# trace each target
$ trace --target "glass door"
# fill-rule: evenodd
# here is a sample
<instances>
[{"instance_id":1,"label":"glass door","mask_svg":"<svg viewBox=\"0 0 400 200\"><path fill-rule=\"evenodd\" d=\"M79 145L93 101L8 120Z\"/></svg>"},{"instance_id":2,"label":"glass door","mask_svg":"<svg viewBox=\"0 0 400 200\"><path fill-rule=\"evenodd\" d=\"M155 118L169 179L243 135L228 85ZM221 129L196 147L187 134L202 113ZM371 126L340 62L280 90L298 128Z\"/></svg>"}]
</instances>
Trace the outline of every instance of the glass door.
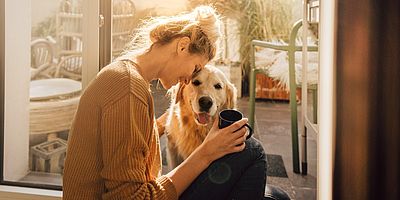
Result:
<instances>
[{"instance_id":1,"label":"glass door","mask_svg":"<svg viewBox=\"0 0 400 200\"><path fill-rule=\"evenodd\" d=\"M114 59L123 53L127 44L129 44L131 38L132 32L135 27L135 22L134 17L135 19L136 8L133 0L112 0L112 30L111 36L112 42L112 59Z\"/></svg>"},{"instance_id":2,"label":"glass door","mask_svg":"<svg viewBox=\"0 0 400 200\"><path fill-rule=\"evenodd\" d=\"M93 78L99 70L99 2L95 0L22 0L18 1L4 0L4 24L2 24L4 43L0 43L4 52L2 52L1 79L4 90L0 96L1 103L4 107L1 114L3 123L0 133L3 139L0 143L2 152L1 163L1 183L5 185L18 185L42 188L61 189L62 183L62 175L69 131L70 126L78 105L81 92Z\"/></svg>"}]
</instances>

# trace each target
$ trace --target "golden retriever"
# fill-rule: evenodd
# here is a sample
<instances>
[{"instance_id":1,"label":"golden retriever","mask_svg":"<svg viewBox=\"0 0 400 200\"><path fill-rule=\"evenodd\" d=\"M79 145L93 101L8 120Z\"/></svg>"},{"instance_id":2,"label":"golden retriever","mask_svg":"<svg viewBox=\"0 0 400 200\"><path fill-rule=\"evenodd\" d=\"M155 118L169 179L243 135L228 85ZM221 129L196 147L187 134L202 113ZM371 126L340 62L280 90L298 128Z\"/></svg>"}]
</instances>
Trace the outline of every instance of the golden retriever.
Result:
<instances>
[{"instance_id":1,"label":"golden retriever","mask_svg":"<svg viewBox=\"0 0 400 200\"><path fill-rule=\"evenodd\" d=\"M177 166L193 152L202 142L211 128L215 119L220 111L224 109L231 109L236 108L237 91L233 84L229 82L226 76L218 68L208 65L194 76L188 85L179 83L171 88L168 92L171 98L171 102L163 120L158 121L158 125L165 126L160 129L167 134L168 141L167 146L167 156L169 170Z\"/></svg>"}]
</instances>

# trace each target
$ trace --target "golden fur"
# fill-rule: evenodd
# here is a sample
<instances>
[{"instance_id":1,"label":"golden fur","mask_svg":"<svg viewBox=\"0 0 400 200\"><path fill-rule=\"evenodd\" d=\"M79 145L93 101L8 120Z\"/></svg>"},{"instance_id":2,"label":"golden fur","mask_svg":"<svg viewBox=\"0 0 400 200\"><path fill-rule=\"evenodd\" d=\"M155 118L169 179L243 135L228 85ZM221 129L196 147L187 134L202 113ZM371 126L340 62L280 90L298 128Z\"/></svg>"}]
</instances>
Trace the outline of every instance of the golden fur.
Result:
<instances>
[{"instance_id":1,"label":"golden fur","mask_svg":"<svg viewBox=\"0 0 400 200\"><path fill-rule=\"evenodd\" d=\"M237 96L236 89L232 83L230 83L223 73L218 69L212 66L208 65L194 76L191 82L187 85L180 83L171 88L168 92L171 97L171 104L166 114L158 121L158 125L162 124L160 130L167 132L168 141L167 148L167 152L169 167L171 169L177 166L193 152L202 142L211 128L214 121L220 111L224 109L231 109L236 107L236 102ZM199 100L202 97L206 97L212 100L212 105L207 112L200 111ZM208 113L209 119L206 123L199 121L199 113Z\"/></svg>"}]
</instances>

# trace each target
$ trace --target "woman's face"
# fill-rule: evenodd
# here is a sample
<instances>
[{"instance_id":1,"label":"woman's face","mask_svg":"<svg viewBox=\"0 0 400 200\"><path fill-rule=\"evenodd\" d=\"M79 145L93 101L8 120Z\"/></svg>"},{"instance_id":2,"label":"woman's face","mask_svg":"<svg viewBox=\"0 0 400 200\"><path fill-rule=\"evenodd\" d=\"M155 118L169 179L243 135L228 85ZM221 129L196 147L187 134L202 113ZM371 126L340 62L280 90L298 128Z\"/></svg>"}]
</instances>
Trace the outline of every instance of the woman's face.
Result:
<instances>
[{"instance_id":1,"label":"woman's face","mask_svg":"<svg viewBox=\"0 0 400 200\"><path fill-rule=\"evenodd\" d=\"M185 48L181 52L176 55L171 57L169 61L164 68L162 76L159 79L165 89L168 89L179 82L189 83L193 74L201 69L205 66L208 61L208 59L206 56L197 54L190 54Z\"/></svg>"}]
</instances>

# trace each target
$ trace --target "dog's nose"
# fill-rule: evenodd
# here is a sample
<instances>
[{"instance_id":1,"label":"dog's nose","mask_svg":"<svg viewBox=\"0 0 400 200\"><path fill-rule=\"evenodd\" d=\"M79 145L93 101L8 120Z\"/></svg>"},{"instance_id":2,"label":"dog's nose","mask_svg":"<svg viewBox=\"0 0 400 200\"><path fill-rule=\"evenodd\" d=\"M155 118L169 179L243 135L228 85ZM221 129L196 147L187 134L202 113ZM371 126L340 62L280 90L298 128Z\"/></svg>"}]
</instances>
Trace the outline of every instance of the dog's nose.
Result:
<instances>
[{"instance_id":1,"label":"dog's nose","mask_svg":"<svg viewBox=\"0 0 400 200\"><path fill-rule=\"evenodd\" d=\"M200 111L204 111L207 112L211 107L213 103L211 98L206 96L202 97L199 100Z\"/></svg>"}]
</instances>

